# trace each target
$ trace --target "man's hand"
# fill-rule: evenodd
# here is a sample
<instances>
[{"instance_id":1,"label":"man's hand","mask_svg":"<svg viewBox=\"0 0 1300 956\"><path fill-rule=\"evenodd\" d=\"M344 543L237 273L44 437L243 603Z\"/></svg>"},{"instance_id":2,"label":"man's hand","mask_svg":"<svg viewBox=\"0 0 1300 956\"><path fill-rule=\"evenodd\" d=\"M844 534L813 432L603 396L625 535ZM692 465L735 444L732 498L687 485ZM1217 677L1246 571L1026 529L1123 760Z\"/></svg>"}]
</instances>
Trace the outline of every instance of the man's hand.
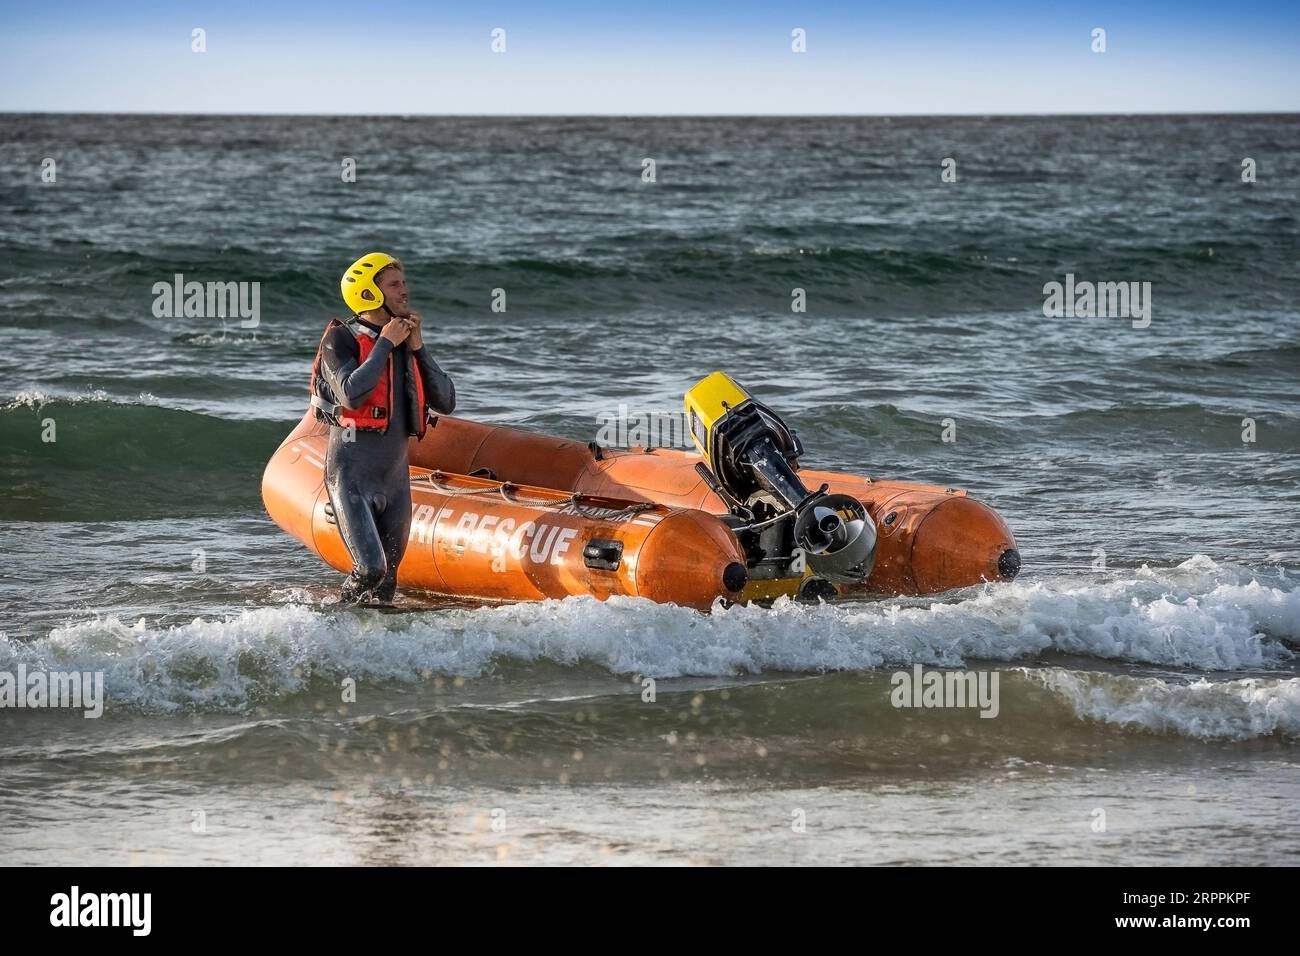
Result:
<instances>
[{"instance_id":1,"label":"man's hand","mask_svg":"<svg viewBox=\"0 0 1300 956\"><path fill-rule=\"evenodd\" d=\"M411 328L410 324L402 318L394 318L385 324L381 332L381 336L389 340L395 348L408 338Z\"/></svg>"},{"instance_id":2,"label":"man's hand","mask_svg":"<svg viewBox=\"0 0 1300 956\"><path fill-rule=\"evenodd\" d=\"M423 345L421 324L423 319L418 312L412 311L405 318L409 331L409 336L407 340L408 349L415 351L419 350Z\"/></svg>"}]
</instances>

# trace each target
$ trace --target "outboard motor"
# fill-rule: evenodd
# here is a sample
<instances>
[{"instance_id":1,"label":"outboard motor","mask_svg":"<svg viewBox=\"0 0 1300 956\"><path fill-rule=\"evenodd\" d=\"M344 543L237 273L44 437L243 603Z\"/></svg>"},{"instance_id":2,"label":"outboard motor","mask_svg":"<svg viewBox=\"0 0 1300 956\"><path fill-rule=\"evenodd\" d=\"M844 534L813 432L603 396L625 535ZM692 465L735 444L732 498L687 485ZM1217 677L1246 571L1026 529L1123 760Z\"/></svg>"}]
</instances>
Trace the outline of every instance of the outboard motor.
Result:
<instances>
[{"instance_id":1,"label":"outboard motor","mask_svg":"<svg viewBox=\"0 0 1300 956\"><path fill-rule=\"evenodd\" d=\"M830 590L825 583L857 583L867 578L874 562L877 531L863 504L849 495L827 493L826 484L810 492L797 475L799 457L803 454L802 444L781 419L722 372L715 372L686 392L685 403L691 436L706 459L696 469L731 510L727 520L750 558L751 578L785 578L802 575L805 563L815 578L804 583L803 594L824 595Z\"/></svg>"}]
</instances>

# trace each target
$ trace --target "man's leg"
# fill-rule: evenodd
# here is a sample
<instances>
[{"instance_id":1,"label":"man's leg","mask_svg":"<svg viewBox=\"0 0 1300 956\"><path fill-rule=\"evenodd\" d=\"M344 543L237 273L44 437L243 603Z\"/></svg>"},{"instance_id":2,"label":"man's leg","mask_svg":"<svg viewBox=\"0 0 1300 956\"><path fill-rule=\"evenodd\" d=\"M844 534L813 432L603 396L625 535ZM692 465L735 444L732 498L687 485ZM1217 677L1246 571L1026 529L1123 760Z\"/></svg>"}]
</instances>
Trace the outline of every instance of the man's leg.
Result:
<instances>
[{"instance_id":1,"label":"man's leg","mask_svg":"<svg viewBox=\"0 0 1300 956\"><path fill-rule=\"evenodd\" d=\"M327 483L327 489L338 529L353 561L352 574L343 582L341 597L343 601L351 603L370 599L372 593L383 580L387 569L383 543L369 496L357 488L341 489L334 483Z\"/></svg>"},{"instance_id":2,"label":"man's leg","mask_svg":"<svg viewBox=\"0 0 1300 956\"><path fill-rule=\"evenodd\" d=\"M409 483L400 489L395 489L392 497L388 499L386 506L376 519L386 563L386 572L382 580L375 590L375 596L380 601L391 602L395 596L397 572L409 539L412 511Z\"/></svg>"}]
</instances>

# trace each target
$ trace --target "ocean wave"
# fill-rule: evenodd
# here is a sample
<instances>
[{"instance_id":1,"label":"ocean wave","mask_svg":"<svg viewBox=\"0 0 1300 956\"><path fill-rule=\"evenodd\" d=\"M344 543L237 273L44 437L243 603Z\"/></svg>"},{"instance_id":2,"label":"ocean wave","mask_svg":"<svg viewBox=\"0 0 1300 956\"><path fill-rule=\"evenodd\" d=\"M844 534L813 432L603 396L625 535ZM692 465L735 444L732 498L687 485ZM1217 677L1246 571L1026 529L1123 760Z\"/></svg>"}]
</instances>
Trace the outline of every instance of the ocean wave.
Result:
<instances>
[{"instance_id":1,"label":"ocean wave","mask_svg":"<svg viewBox=\"0 0 1300 956\"><path fill-rule=\"evenodd\" d=\"M439 249L438 254L412 249L404 257L415 281L436 286L443 303L473 319L486 309L485 289L508 288L511 308L533 315L567 317L575 310L617 313L639 307L713 312L721 301L734 311L788 312L792 287L806 288L813 313L879 317L964 314L973 311L1039 313L1044 282L1061 278L1059 263L1069 261L1078 277L1123 278L1136 274L1157 285L1163 303L1220 303L1237 278L1219 275L1223 268L1284 271L1291 263L1277 254L1220 243L1208 259L1199 245L1180 243L1128 249L1121 261L1090 243L1071 245L1010 237L988 239L983 234L914 246L882 244L879 225L798 226L799 236L787 236L755 222L741 236L705 227L676 234L656 228L610 235L597 231L586 244L575 245L571 231L543 231L524 246L503 244L481 251ZM20 240L0 243L0 252L17 275L5 286L9 305L0 305L0 326L30 328L34 309L45 324L82 326L89 318L120 325L148 317L153 285L183 274L187 280L259 282L261 307L268 314L303 317L335 311L338 259L321 254L314 236L292 256L244 245L172 245L148 254L122 245L76 241ZM50 262L73 262L76 268L50 268ZM323 218L318 227L338 228Z\"/></svg>"},{"instance_id":2,"label":"ocean wave","mask_svg":"<svg viewBox=\"0 0 1300 956\"><path fill-rule=\"evenodd\" d=\"M7 490L0 502L0 520L122 520L219 513L235 508L258 508L261 476L267 460L292 426L286 422L234 421L160 405L158 398L146 393L131 401L95 389L78 395L55 395L27 389L0 408L0 474ZM54 441L45 440L52 421Z\"/></svg>"},{"instance_id":3,"label":"ocean wave","mask_svg":"<svg viewBox=\"0 0 1300 956\"><path fill-rule=\"evenodd\" d=\"M1079 408L1061 412L1001 416L967 411L956 418L963 440L1007 448L1030 446L1041 449L1045 443L1103 445L1109 450L1146 450L1155 445L1186 449L1189 435L1196 435L1197 451L1251 448L1242 442L1243 420L1249 414L1255 423L1260 447L1285 452L1300 449L1300 417L1280 411L1255 412L1196 403L1116 402L1103 407ZM915 454L949 454L952 448L940 440L941 429L955 402L928 412L887 403L859 404L839 402L804 406L797 411L801 434L811 438L810 447L832 449L888 440Z\"/></svg>"},{"instance_id":4,"label":"ocean wave","mask_svg":"<svg viewBox=\"0 0 1300 956\"><path fill-rule=\"evenodd\" d=\"M142 392L134 399L125 399L113 395L102 389L90 388L83 392L75 394L52 393L37 389L24 389L16 393L13 399L0 406L0 412L18 409L28 409L39 411L51 403L59 403L73 405L103 403L122 405L161 405L159 399L150 393Z\"/></svg>"},{"instance_id":5,"label":"ocean wave","mask_svg":"<svg viewBox=\"0 0 1300 956\"><path fill-rule=\"evenodd\" d=\"M1067 702L1079 718L1152 733L1169 734L1206 740L1217 739L1244 740L1277 734L1290 738L1300 737L1300 679L1245 678L1227 681L1200 680L1182 684L1161 679L1084 672L1055 667L1024 671L1027 677L1040 683Z\"/></svg>"},{"instance_id":6,"label":"ocean wave","mask_svg":"<svg viewBox=\"0 0 1300 956\"><path fill-rule=\"evenodd\" d=\"M1300 590L1246 579L1248 573L1199 556L1170 569L1143 569L1131 577L1104 583L1062 582L988 586L946 601L893 600L880 602L804 605L783 600L770 607L736 606L703 613L631 598L579 598L493 607L417 610L400 615L298 604L251 609L230 617L164 627L110 616L66 624L29 643L5 637L0 644L0 670L15 666L105 672L113 704L162 711L190 708L234 711L306 692L316 681L335 686L343 678L413 685L440 676L478 678L509 662L593 666L615 675L663 678L872 670L916 664L955 667L974 661L1017 662L1053 653L1207 672L1258 671L1290 666L1297 655L1285 642L1300 640Z\"/></svg>"}]
</instances>

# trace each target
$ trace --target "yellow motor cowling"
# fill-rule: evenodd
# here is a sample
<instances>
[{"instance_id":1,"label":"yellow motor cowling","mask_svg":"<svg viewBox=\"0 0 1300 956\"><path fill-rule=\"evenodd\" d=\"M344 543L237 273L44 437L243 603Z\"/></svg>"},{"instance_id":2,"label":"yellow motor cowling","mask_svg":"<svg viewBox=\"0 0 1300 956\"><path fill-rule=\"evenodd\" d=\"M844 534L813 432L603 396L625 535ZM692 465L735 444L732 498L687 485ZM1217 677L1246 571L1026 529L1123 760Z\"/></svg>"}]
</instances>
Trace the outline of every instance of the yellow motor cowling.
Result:
<instances>
[{"instance_id":1,"label":"yellow motor cowling","mask_svg":"<svg viewBox=\"0 0 1300 956\"><path fill-rule=\"evenodd\" d=\"M749 394L724 372L718 371L706 377L685 393L685 406L690 433L701 454L710 461L713 453L713 442L712 438L714 426L735 407L750 399Z\"/></svg>"}]
</instances>

